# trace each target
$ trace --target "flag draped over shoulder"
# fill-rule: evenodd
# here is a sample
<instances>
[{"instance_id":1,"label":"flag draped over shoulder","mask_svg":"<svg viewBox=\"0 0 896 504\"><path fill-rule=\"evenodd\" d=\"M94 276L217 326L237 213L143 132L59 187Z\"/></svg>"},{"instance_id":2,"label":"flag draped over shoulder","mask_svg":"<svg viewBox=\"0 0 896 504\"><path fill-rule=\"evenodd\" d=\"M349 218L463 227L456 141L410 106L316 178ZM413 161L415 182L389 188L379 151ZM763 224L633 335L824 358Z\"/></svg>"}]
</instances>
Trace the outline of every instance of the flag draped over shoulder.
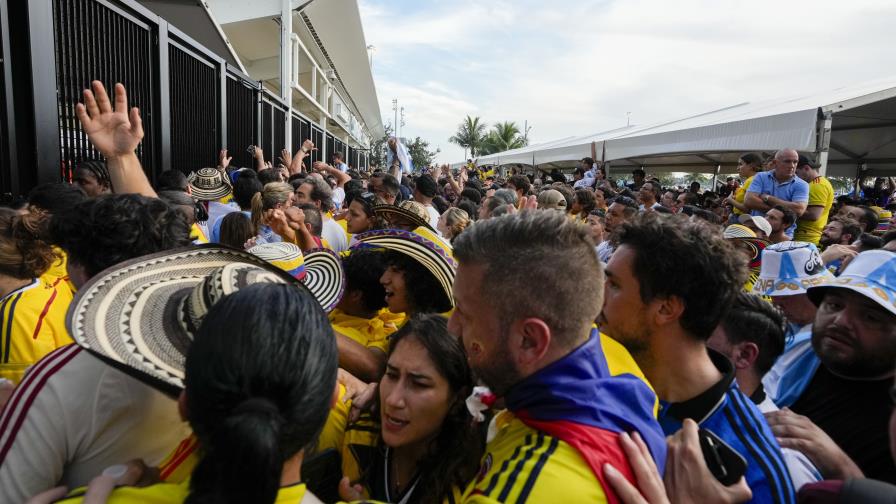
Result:
<instances>
[{"instance_id":1,"label":"flag draped over shoulder","mask_svg":"<svg viewBox=\"0 0 896 504\"><path fill-rule=\"evenodd\" d=\"M589 340L570 354L517 384L505 396L507 408L528 426L564 441L579 452L595 474L611 503L620 502L603 476L603 464L610 463L635 485L635 477L618 440L619 433L637 431L646 443L661 474L663 473L666 454L665 436L655 417L656 396L647 383L633 373L615 369L616 374L612 374L597 330L593 330ZM628 357L632 367L636 369L634 361Z\"/></svg>"}]
</instances>

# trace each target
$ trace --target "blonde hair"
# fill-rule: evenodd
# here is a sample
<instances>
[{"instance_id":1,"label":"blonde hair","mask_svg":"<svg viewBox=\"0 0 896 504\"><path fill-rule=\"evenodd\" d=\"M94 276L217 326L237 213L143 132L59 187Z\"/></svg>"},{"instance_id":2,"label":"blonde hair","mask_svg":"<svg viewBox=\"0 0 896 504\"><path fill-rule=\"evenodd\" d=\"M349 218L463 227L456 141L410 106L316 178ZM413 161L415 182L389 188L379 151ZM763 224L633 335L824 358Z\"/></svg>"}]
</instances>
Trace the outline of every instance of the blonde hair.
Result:
<instances>
[{"instance_id":1,"label":"blonde hair","mask_svg":"<svg viewBox=\"0 0 896 504\"><path fill-rule=\"evenodd\" d=\"M274 208L278 205L286 203L293 192L293 188L290 184L281 182L272 182L265 185L262 191L254 194L251 201L252 224L256 230L263 224L264 212Z\"/></svg>"},{"instance_id":2,"label":"blonde hair","mask_svg":"<svg viewBox=\"0 0 896 504\"><path fill-rule=\"evenodd\" d=\"M460 234L471 222L469 215L465 210L459 208L453 207L447 210L444 214L446 226L451 235L450 238L452 240Z\"/></svg>"},{"instance_id":3,"label":"blonde hair","mask_svg":"<svg viewBox=\"0 0 896 504\"><path fill-rule=\"evenodd\" d=\"M40 228L44 217L32 214L20 215L12 209L1 208L0 213L0 274L24 280L38 277L48 270L53 263L59 258L57 253L47 242L40 238Z\"/></svg>"}]
</instances>

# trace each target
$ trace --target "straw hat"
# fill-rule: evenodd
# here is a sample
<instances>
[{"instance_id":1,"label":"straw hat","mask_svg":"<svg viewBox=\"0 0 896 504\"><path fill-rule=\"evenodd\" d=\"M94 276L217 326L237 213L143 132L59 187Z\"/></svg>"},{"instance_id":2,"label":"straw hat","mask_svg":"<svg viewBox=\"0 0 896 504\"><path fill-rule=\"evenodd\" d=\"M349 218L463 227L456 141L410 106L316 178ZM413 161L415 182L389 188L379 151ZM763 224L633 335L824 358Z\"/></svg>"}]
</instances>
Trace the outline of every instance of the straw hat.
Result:
<instances>
[{"instance_id":1,"label":"straw hat","mask_svg":"<svg viewBox=\"0 0 896 504\"><path fill-rule=\"evenodd\" d=\"M836 288L851 290L860 294L875 302L892 314L896 315L896 254L883 250L873 250L859 253L847 266L840 276L831 279L826 284L808 288L807 293L810 299L814 304L819 305L823 298L826 291Z\"/></svg>"},{"instance_id":2,"label":"straw hat","mask_svg":"<svg viewBox=\"0 0 896 504\"><path fill-rule=\"evenodd\" d=\"M197 171L192 173L188 176L188 180L191 190L192 195L199 201L214 201L231 194L232 188L227 177L221 170L214 168L202 168Z\"/></svg>"},{"instance_id":3,"label":"straw hat","mask_svg":"<svg viewBox=\"0 0 896 504\"><path fill-rule=\"evenodd\" d=\"M429 223L429 215L424 206L412 200L405 200L398 205L384 204L379 204L373 205L372 209L375 215L383 219L391 225L392 220L396 218L402 218L410 222L415 227L424 227L430 230L434 231Z\"/></svg>"},{"instance_id":4,"label":"straw hat","mask_svg":"<svg viewBox=\"0 0 896 504\"><path fill-rule=\"evenodd\" d=\"M360 247L375 247L402 253L412 258L421 264L437 279L443 290L447 304L454 308L453 291L453 284L457 267L450 245L438 236L428 227L419 227L412 232L392 229L370 231L355 235L357 242L353 248Z\"/></svg>"},{"instance_id":5,"label":"straw hat","mask_svg":"<svg viewBox=\"0 0 896 504\"><path fill-rule=\"evenodd\" d=\"M758 274L761 266L763 249L771 245L771 242L767 240L753 237L753 238L746 237L748 238L729 238L735 247L743 249L749 252L750 259L748 265L751 271Z\"/></svg>"},{"instance_id":6,"label":"straw hat","mask_svg":"<svg viewBox=\"0 0 896 504\"><path fill-rule=\"evenodd\" d=\"M787 241L767 246L762 253L760 274L754 285L754 293L770 296L786 296L806 293L808 288L829 282L834 277L825 267L818 251L814 244L803 242Z\"/></svg>"},{"instance_id":7,"label":"straw hat","mask_svg":"<svg viewBox=\"0 0 896 504\"><path fill-rule=\"evenodd\" d=\"M733 238L756 238L756 234L749 228L743 225L739 224L732 224L727 226L723 234L724 238L728 239Z\"/></svg>"},{"instance_id":8,"label":"straw hat","mask_svg":"<svg viewBox=\"0 0 896 504\"><path fill-rule=\"evenodd\" d=\"M892 219L893 215L891 211L883 209L878 210L878 224L873 234L878 235L882 235L890 230L890 220Z\"/></svg>"},{"instance_id":9,"label":"straw hat","mask_svg":"<svg viewBox=\"0 0 896 504\"><path fill-rule=\"evenodd\" d=\"M331 311L340 301L345 288L345 276L339 256L327 249L313 249L303 254L301 248L291 242L276 242L257 245L247 251L281 269L304 283L327 312Z\"/></svg>"}]
</instances>

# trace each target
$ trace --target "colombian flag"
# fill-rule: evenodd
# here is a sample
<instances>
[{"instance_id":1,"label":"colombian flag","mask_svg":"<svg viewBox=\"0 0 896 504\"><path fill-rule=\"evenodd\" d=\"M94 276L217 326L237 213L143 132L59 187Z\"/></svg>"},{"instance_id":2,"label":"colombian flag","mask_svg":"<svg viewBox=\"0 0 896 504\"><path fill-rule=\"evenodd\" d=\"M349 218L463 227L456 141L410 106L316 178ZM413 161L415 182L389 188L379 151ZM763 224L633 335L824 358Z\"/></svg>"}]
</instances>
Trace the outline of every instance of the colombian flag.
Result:
<instances>
[{"instance_id":1,"label":"colombian flag","mask_svg":"<svg viewBox=\"0 0 896 504\"><path fill-rule=\"evenodd\" d=\"M528 426L564 441L580 453L599 480L610 503L620 502L603 476L603 464L610 463L635 485L635 477L617 438L620 433L637 431L646 443L661 474L663 473L666 451L665 436L655 416L656 395L648 384L636 375L640 373L630 356L625 355L633 371L611 369L605 354L601 335L594 328L588 341L570 354L515 385L505 396L506 405L510 411ZM608 338L609 344L619 345Z\"/></svg>"}]
</instances>

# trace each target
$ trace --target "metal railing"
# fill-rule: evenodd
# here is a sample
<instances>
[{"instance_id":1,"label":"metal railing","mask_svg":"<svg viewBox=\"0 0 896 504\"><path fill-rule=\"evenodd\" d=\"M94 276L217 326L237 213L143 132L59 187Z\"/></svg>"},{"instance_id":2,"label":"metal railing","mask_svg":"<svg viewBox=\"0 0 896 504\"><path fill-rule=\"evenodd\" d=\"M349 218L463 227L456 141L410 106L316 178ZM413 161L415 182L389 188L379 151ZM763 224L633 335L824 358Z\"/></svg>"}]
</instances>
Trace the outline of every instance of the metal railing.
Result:
<instances>
[{"instance_id":1,"label":"metal railing","mask_svg":"<svg viewBox=\"0 0 896 504\"><path fill-rule=\"evenodd\" d=\"M225 60L133 0L29 0L25 2L0 2L0 15L0 151L0 192L23 193L37 183L69 179L72 169L82 161L102 158L87 140L73 111L91 80L101 80L109 87L119 81L126 87L130 104L140 108L146 136L136 152L151 179L166 168L187 172L216 164L218 149L228 148L234 166L254 166L246 146L256 144L262 147L268 160L275 161L284 147L295 153L305 138L311 138L319 150L312 152L311 161L323 160L338 147L347 150L345 144L263 88L261 84L228 65ZM287 119L292 121L290 139L286 135Z\"/></svg>"}]
</instances>

